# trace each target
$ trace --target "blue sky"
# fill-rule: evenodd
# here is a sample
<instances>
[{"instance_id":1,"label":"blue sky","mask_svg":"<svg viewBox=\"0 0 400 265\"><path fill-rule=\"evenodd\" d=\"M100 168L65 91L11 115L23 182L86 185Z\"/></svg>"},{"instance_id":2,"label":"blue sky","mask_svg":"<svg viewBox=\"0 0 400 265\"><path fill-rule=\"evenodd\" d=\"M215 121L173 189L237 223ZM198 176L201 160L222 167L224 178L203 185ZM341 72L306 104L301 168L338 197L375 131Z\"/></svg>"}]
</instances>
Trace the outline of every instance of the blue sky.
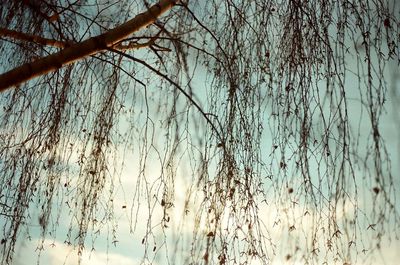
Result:
<instances>
[{"instance_id":1,"label":"blue sky","mask_svg":"<svg viewBox=\"0 0 400 265\"><path fill-rule=\"evenodd\" d=\"M122 170L121 179L108 185L116 185L116 192L113 199L115 211L113 220L108 224L99 224L94 230L99 229L100 233L94 243L94 251L91 250L91 237L88 238L88 244L82 255L81 260L83 265L102 264L124 265L141 263L145 248L142 241L149 228L154 228L154 238L150 237L148 242L150 251L155 246L155 251L148 256L155 258L151 262L155 265L167 264L164 258L167 253L171 260L175 252L174 243L167 238L186 240L191 236L195 221L195 215L202 198L200 194L192 197L188 206L184 204L192 188L191 167L187 162L189 157L180 158L177 164L177 177L175 185L175 195L174 206L168 210L168 214L171 218L170 227L165 230L159 229L159 224L163 216L163 208L159 206L159 197L153 197L143 193L140 198L134 196L134 191L137 187L138 183L140 159L137 150L131 154L127 154L125 166ZM298 207L288 212L284 209L288 208L287 201L283 201L279 209L274 203L269 206L264 204L260 205L260 217L267 226L270 236L276 244L276 257L270 252L274 264L304 264L300 262L295 263L295 258L285 261L288 254L295 256L300 254L294 252L297 245L306 243L300 238L305 237L313 230L313 220L304 215L305 206L300 203ZM58 230L53 233L53 237L46 237L42 242L39 235L39 218L33 209L32 213L32 222L29 226L31 230L30 241L27 234L22 233L20 243L17 247L15 264L22 265L32 264L38 257L38 246L44 248L40 252L40 264L46 265L59 264L76 264L78 259L75 248L64 243L68 231L70 218L68 210L64 208L58 222ZM399 127L394 118L400 102L393 102L388 93L387 112L381 120L381 132L386 142L392 163L392 173L400 172L400 161L399 152L400 140ZM368 262L375 265L385 264L390 265L397 265L400 258L400 240L394 240L390 243L388 238L384 236L381 247L381 251L371 254L359 254L355 264L364 264ZM151 188L157 187L159 177L162 173L156 152L152 152L148 162L150 166L146 168L146 181L156 184ZM360 121L360 131L365 139L369 131L370 125L366 115L359 117L359 103L355 102L350 108L351 116L355 123ZM198 77L193 81L197 98L202 102L206 96L207 83L201 68ZM361 252L364 247L369 247L369 239L375 236L373 231L367 231L364 239L359 237L355 250ZM400 72L399 66L387 65L387 82L391 82L391 74ZM264 145L261 150L266 153L270 152L270 136L266 130L264 137ZM370 209L373 201L360 197L359 205L365 209ZM351 214L353 210L352 205L346 204L340 211L344 214ZM372 189L374 183L360 183L365 192ZM123 159L122 151L126 146L114 146L120 156L115 159ZM154 130L156 135L163 125L155 121ZM400 96L400 77L397 75L396 89ZM395 175L395 186L400 190L400 178ZM152 222L147 223L147 216L154 209ZM200 223L200 231L208 232L205 224ZM286 228L295 225L296 229L289 233ZM321 242L325 240L323 230L319 234ZM156 144L162 149L163 142L158 139ZM79 159L77 155L70 160L75 162ZM353 86L356 82L349 80L348 85ZM357 97L357 91L353 90L354 94L350 96ZM184 217L186 221L184 227L181 222ZM290 241L293 236L298 241ZM185 214L185 209L189 209L189 213ZM57 216L52 216L52 220L56 220ZM266 182L266 190L270 184ZM151 202L146 205L147 198ZM362 141L361 146L367 145ZM363 174L360 170L356 174ZM323 211L330 211L327 207ZM206 107L206 102L201 103ZM178 236L175 231L180 231Z\"/></svg>"},{"instance_id":2,"label":"blue sky","mask_svg":"<svg viewBox=\"0 0 400 265\"><path fill-rule=\"evenodd\" d=\"M150 208L144 205L138 208L132 192L136 187L137 183L139 157L134 153L127 156L127 162L122 174L114 199L115 213L115 218L112 225L101 225L101 231L94 244L94 250L92 250L90 241L81 258L82 265L103 264L141 264L144 248L142 241L148 227L146 217ZM260 217L269 229L269 235L276 243L276 256L272 255L274 264L304 264L292 258L288 262L286 258L289 253L294 253L296 244L304 244L300 241L292 242L291 238L305 238L312 230L313 221L304 216L304 205L300 205L289 213L285 212L285 202L283 201L280 209L274 203L269 206L263 204L260 208ZM44 246L40 254L40 261L42 265L59 264L76 264L78 257L74 248L64 243L69 224L68 212L64 211L61 216L56 236L51 238L45 238L41 245L38 233L39 223L31 223L31 241L23 238L27 236L22 233L20 244L17 249L15 264L22 265L32 264L32 261L37 259L38 253L38 245ZM178 164L174 206L167 212L171 217L170 227L166 231L168 237L174 238L179 228L184 237L190 237L194 223L196 209L201 199L200 194L189 206L190 210L186 217L186 225L182 230L180 222L183 217L185 197L191 188L190 167L184 163ZM387 108L387 113L383 115L380 126L383 137L388 144L388 149L392 163L392 172L399 172L399 140L398 125L394 121L394 109L398 105L388 97ZM372 254L358 254L355 264L376 264L397 265L399 258L400 241L393 238L391 243L385 235L382 241L381 250ZM167 252L171 258L174 252L174 246L172 242L164 239L164 231L154 229L155 239L148 244L154 244L156 250L152 264L159 265L167 264L164 258ZM154 162L153 166L147 167L146 178L149 183L156 183L161 170L158 162ZM155 206L153 214L152 226L157 227L163 215L163 208ZM360 253L362 248L368 248L368 240L372 235L367 232L365 238L358 238L363 245L358 245L356 249ZM361 133L368 132L369 122L364 116L360 121ZM369 204L374 203L367 199L360 199L359 204L364 209L370 208ZM352 117L355 121L359 121L357 112L358 108L355 104L352 108ZM352 205L346 204L342 211L349 214L354 210ZM296 229L290 233L284 228L296 224ZM115 236L117 241L113 243L112 234L112 228L116 228ZM400 179L395 177L395 187L400 188ZM396 74L398 67L387 69ZM371 189L371 184L365 183L365 190ZM156 206L158 199L154 198L152 202ZM397 91L400 91L399 79L397 83ZM136 210L139 209L137 219L135 219ZM202 89L200 84L196 84L198 88ZM162 244L166 242L170 244L166 246ZM208 233L205 227L203 233ZM268 145L267 139L264 145ZM200 75L199 80L203 79ZM323 210L328 212L327 208Z\"/></svg>"}]
</instances>

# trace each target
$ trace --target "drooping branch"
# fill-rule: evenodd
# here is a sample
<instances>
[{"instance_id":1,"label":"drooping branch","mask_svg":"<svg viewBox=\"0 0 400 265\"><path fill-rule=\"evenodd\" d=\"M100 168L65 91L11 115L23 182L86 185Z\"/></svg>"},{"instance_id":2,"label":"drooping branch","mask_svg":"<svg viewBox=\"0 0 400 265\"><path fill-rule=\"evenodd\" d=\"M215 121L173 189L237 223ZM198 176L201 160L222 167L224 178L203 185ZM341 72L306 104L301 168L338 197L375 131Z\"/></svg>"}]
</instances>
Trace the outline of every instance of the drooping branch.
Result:
<instances>
[{"instance_id":1,"label":"drooping branch","mask_svg":"<svg viewBox=\"0 0 400 265\"><path fill-rule=\"evenodd\" d=\"M146 11L136 16L132 19L125 23L105 33L88 39L84 41L70 46L58 52L23 65L0 75L0 92L7 90L9 88L14 87L22 83L34 78L56 70L75 61L105 50L142 28L154 22L159 17L173 7L177 2L177 0L160 0L159 2L151 7Z\"/></svg>"}]
</instances>

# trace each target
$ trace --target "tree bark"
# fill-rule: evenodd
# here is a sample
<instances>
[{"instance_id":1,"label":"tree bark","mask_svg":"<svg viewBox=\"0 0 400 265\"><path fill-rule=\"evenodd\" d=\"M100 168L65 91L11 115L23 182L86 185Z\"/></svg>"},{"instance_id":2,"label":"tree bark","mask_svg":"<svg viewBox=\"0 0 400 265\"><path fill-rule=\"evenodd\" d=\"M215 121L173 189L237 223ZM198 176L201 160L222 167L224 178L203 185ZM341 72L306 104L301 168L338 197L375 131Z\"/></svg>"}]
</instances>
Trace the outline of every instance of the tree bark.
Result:
<instances>
[{"instance_id":1,"label":"tree bark","mask_svg":"<svg viewBox=\"0 0 400 265\"><path fill-rule=\"evenodd\" d=\"M176 4L178 0L160 0L158 3L152 6L146 11L142 13L125 23L105 33L88 39L82 42L74 44L58 52L45 57L40 58L32 62L23 65L0 75L0 92L3 92L8 89L19 85L22 83L34 78L56 70L73 62L104 50L112 46L142 28L154 22L157 18L170 9Z\"/></svg>"}]
</instances>

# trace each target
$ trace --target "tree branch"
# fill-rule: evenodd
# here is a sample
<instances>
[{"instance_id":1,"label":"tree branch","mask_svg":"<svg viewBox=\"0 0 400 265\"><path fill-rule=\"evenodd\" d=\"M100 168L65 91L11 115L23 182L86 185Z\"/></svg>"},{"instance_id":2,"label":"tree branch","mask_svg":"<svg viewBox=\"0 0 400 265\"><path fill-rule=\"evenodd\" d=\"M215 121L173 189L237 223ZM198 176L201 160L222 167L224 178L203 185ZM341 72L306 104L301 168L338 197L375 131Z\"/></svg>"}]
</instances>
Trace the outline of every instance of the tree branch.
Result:
<instances>
[{"instance_id":1,"label":"tree branch","mask_svg":"<svg viewBox=\"0 0 400 265\"><path fill-rule=\"evenodd\" d=\"M127 44L122 44L123 40L119 43L116 44L111 48L123 51L135 49L138 49L150 46L154 44L159 35L160 35L161 31L154 36L150 38L150 40L144 43L138 43L138 41L131 41Z\"/></svg>"},{"instance_id":2,"label":"tree branch","mask_svg":"<svg viewBox=\"0 0 400 265\"><path fill-rule=\"evenodd\" d=\"M39 44L45 46L51 46L59 48L65 48L70 46L76 43L68 42L60 41L52 39L44 38L40 36L23 33L21 32L0 27L0 37L5 37L10 38L15 40L19 40L26 41ZM119 50L123 51L143 48L153 46L159 35L158 33L157 35L153 37L148 41L144 43L140 43L136 41L131 41L127 44L122 44L123 40L113 46L113 48Z\"/></svg>"},{"instance_id":3,"label":"tree branch","mask_svg":"<svg viewBox=\"0 0 400 265\"><path fill-rule=\"evenodd\" d=\"M112 48L108 48L108 50L112 51L118 54L130 59L143 65L158 75L166 80L175 87L187 98L190 103L194 105L196 109L200 112L205 119L206 121L211 127L217 136L219 140L219 141L223 142L225 141L220 132L215 125L208 116L210 116L206 113L205 113L198 103L195 100L192 96L191 96L179 85L166 75L161 72L144 61L134 57L130 55L120 51Z\"/></svg>"},{"instance_id":4,"label":"tree branch","mask_svg":"<svg viewBox=\"0 0 400 265\"><path fill-rule=\"evenodd\" d=\"M58 52L23 65L5 73L0 75L0 92L1 92L34 78L56 70L75 61L105 50L109 47L111 47L133 33L148 25L153 23L157 18L170 9L176 4L178 0L160 0L159 2L151 7L146 11L142 13L125 23L105 33L88 39L82 42L74 44Z\"/></svg>"},{"instance_id":5,"label":"tree branch","mask_svg":"<svg viewBox=\"0 0 400 265\"><path fill-rule=\"evenodd\" d=\"M20 40L37 43L43 45L48 46L52 46L60 48L64 48L68 46L69 45L65 42L59 41L53 39L49 39L38 36L20 32L3 28L0 27L0 36L2 37L6 37L18 40Z\"/></svg>"}]
</instances>

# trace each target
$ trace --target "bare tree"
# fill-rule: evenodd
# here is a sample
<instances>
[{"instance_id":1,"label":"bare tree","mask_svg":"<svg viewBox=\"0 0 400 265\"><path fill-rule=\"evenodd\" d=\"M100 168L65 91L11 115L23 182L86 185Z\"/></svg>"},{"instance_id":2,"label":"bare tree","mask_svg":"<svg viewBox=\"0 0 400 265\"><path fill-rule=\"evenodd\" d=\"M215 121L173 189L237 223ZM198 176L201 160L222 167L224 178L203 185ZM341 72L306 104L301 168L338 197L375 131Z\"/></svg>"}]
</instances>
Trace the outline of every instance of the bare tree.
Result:
<instances>
[{"instance_id":1,"label":"bare tree","mask_svg":"<svg viewBox=\"0 0 400 265\"><path fill-rule=\"evenodd\" d=\"M130 208L133 234L138 226L145 226L143 262L151 261L159 254L156 236L159 231L166 236L162 240L168 264L250 264L254 260L266 265L283 251L286 258L310 263L339 261L350 263L367 252L379 249L379 244L388 231L399 231L399 218L395 195L396 183L392 175L390 160L380 128L388 89L385 66L389 63L398 65L400 32L397 8L394 3L379 0L359 1L354 0L338 1L317 0L247 1L223 0L201 1L160 0L108 1L2 0L0 7L0 88L1 92L0 131L0 214L3 226L1 242L2 263L12 263L16 244L28 236L33 222L39 223L42 238L55 237L62 210L71 217L65 242L78 247L80 252L104 226L116 229L114 200L123 166L134 158L138 169L134 187L123 189L134 194ZM177 183L183 166L190 189L182 191ZM180 202L183 206L181 218L173 217L171 212ZM274 235L276 228L287 241L281 246ZM149 166L159 168L159 175L155 178L148 173ZM172 238L167 237L171 222L178 224ZM191 234L182 233L189 224L193 225ZM177 201L178 193L185 198L184 203ZM361 126L368 120L367 130Z\"/></svg>"}]
</instances>

